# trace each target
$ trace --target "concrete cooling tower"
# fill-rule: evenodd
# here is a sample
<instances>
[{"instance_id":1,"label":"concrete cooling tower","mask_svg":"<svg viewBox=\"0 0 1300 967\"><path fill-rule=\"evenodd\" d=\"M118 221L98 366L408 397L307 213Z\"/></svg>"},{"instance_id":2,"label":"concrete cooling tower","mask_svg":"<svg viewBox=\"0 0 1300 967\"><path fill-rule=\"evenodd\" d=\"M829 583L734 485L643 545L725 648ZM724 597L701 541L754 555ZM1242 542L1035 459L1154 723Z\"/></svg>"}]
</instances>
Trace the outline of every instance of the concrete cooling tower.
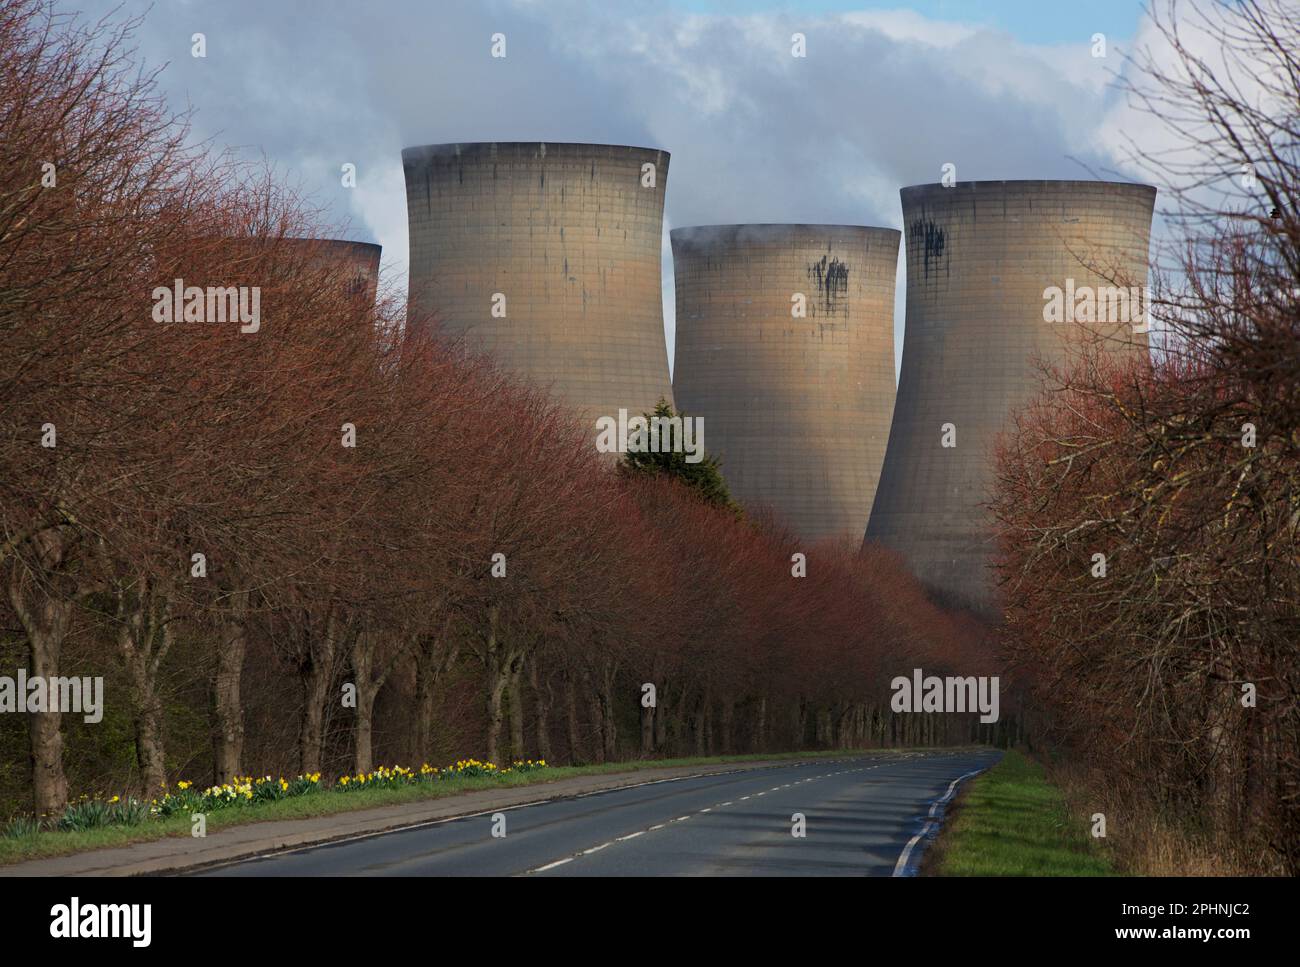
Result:
<instances>
[{"instance_id":1,"label":"concrete cooling tower","mask_svg":"<svg viewBox=\"0 0 1300 967\"><path fill-rule=\"evenodd\" d=\"M508 369L552 391L590 421L627 409L629 417L651 411L660 398L672 401L663 324L661 273L662 219L669 153L655 149L609 145L506 142L420 146L402 151L410 232L410 302L412 316L491 354Z\"/></svg>"},{"instance_id":2,"label":"concrete cooling tower","mask_svg":"<svg viewBox=\"0 0 1300 967\"><path fill-rule=\"evenodd\" d=\"M675 395L682 411L703 418L705 450L721 459L723 475L734 497L747 508L769 507L803 540L860 536L870 511L887 442L894 399L893 311L899 232L891 229L828 225L773 224L712 226L678 229L671 233L676 285Z\"/></svg>"},{"instance_id":3,"label":"concrete cooling tower","mask_svg":"<svg viewBox=\"0 0 1300 967\"><path fill-rule=\"evenodd\" d=\"M1010 413L1037 393L1040 374L1034 360L1062 361L1072 340L1098 340L1109 352L1146 354L1146 337L1128 314L1128 286L1146 286L1155 188L1135 183L1011 181L919 186L902 189L907 269L906 329L899 386L888 450L865 538L897 550L939 600L992 616L996 611L987 502L993 475L991 447ZM1091 293L1099 312L1080 311L1064 321L1044 321L1054 288L1068 300Z\"/></svg>"},{"instance_id":4,"label":"concrete cooling tower","mask_svg":"<svg viewBox=\"0 0 1300 967\"><path fill-rule=\"evenodd\" d=\"M349 294L362 295L370 302L374 301L377 290L382 247L377 244L337 240L301 238L285 238L284 242L289 243L322 268L331 267L337 268L340 281Z\"/></svg>"}]
</instances>

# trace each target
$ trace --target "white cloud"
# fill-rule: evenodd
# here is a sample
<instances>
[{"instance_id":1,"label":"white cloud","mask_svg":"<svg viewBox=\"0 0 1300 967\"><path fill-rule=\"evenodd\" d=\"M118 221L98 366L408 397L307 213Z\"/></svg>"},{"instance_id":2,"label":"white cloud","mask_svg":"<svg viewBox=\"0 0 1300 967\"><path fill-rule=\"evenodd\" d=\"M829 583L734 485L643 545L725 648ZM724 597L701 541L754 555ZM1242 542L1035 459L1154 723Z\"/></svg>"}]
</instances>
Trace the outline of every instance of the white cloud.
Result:
<instances>
[{"instance_id":1,"label":"white cloud","mask_svg":"<svg viewBox=\"0 0 1300 967\"><path fill-rule=\"evenodd\" d=\"M845 13L839 18L844 22L884 34L888 39L898 42L916 42L927 46L943 48L952 47L982 32L986 28L950 21L938 21L929 19L913 11L903 10L887 11L862 11Z\"/></svg>"}]
</instances>

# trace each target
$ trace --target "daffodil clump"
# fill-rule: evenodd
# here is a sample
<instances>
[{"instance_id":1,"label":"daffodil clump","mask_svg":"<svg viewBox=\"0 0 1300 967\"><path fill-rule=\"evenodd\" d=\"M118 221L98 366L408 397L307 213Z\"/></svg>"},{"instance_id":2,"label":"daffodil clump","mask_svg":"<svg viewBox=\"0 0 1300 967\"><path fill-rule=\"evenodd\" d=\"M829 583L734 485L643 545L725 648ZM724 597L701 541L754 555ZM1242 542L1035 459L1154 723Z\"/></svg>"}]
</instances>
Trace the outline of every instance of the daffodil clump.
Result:
<instances>
[{"instance_id":1,"label":"daffodil clump","mask_svg":"<svg viewBox=\"0 0 1300 967\"><path fill-rule=\"evenodd\" d=\"M188 781L182 780L149 803L134 798L83 796L68 806L59 818L18 817L0 830L0 834L12 837L28 835L50 828L74 831L101 827L136 825L150 818L162 818L251 806L311 794L326 789L319 772L288 779L281 777L236 777L230 782L201 789ZM381 766L370 772L342 776L332 786L333 791L346 792L361 789L396 788L451 779L504 777L512 773L528 773L547 768L545 760L517 760L502 768L491 762L468 758L439 769L424 763L418 771L401 766Z\"/></svg>"},{"instance_id":2,"label":"daffodil clump","mask_svg":"<svg viewBox=\"0 0 1300 967\"><path fill-rule=\"evenodd\" d=\"M252 805L305 795L320 788L320 772L291 779L264 777L235 777L231 782L199 789L186 780L178 782L174 791L169 791L151 804L153 814L164 817L173 815L212 811L235 806Z\"/></svg>"},{"instance_id":3,"label":"daffodil clump","mask_svg":"<svg viewBox=\"0 0 1300 967\"><path fill-rule=\"evenodd\" d=\"M358 789L393 788L411 784L420 780L411 770L398 766L392 768L381 766L369 773L359 773L355 776L343 775L336 784L336 788L346 791Z\"/></svg>"},{"instance_id":4,"label":"daffodil clump","mask_svg":"<svg viewBox=\"0 0 1300 967\"><path fill-rule=\"evenodd\" d=\"M546 760L528 760L517 760L513 762L511 767L501 770L504 773L513 772L524 773L531 772L547 768Z\"/></svg>"},{"instance_id":5,"label":"daffodil clump","mask_svg":"<svg viewBox=\"0 0 1300 967\"><path fill-rule=\"evenodd\" d=\"M344 790L383 788L394 788L421 783L457 778L471 778L501 776L514 772L529 772L547 768L544 760L517 760L505 768L500 768L493 763L470 758L459 760L450 766L439 768L424 763L417 772L400 766L376 768L373 772L341 777L335 787Z\"/></svg>"}]
</instances>

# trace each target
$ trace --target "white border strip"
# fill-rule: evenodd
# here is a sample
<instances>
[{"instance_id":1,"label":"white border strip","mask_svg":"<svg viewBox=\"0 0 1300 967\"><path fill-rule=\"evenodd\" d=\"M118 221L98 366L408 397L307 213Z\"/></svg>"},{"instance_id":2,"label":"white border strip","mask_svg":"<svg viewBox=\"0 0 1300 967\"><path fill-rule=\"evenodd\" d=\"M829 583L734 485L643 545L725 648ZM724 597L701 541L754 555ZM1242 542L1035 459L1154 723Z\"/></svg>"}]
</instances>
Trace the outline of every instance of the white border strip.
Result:
<instances>
[{"instance_id":1,"label":"white border strip","mask_svg":"<svg viewBox=\"0 0 1300 967\"><path fill-rule=\"evenodd\" d=\"M951 782L945 794L932 803L921 830L912 837L905 846L898 859L891 875L897 877L906 875L908 861L913 851L920 841L928 835L934 827L939 826L939 820L935 818L939 808L945 804L952 798L959 783L984 771L988 767L983 767L958 777Z\"/></svg>"}]
</instances>

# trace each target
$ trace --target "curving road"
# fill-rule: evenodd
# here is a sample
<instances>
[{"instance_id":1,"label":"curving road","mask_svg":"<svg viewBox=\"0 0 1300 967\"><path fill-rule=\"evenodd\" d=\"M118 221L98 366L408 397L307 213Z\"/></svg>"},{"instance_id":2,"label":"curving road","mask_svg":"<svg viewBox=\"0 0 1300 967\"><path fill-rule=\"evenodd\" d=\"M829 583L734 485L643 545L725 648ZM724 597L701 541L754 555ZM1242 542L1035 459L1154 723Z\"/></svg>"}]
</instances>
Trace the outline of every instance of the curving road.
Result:
<instances>
[{"instance_id":1,"label":"curving road","mask_svg":"<svg viewBox=\"0 0 1300 967\"><path fill-rule=\"evenodd\" d=\"M755 876L892 875L910 842L913 863L920 851L913 842L926 825L934 804L951 791L955 780L992 765L1001 753L982 751L865 754L859 758L812 761L647 783L578 797L537 802L504 810L505 836L492 815L477 815L239 862L199 873L208 876L452 876L456 875L611 876ZM805 836L792 836L795 812L805 816Z\"/></svg>"}]
</instances>

